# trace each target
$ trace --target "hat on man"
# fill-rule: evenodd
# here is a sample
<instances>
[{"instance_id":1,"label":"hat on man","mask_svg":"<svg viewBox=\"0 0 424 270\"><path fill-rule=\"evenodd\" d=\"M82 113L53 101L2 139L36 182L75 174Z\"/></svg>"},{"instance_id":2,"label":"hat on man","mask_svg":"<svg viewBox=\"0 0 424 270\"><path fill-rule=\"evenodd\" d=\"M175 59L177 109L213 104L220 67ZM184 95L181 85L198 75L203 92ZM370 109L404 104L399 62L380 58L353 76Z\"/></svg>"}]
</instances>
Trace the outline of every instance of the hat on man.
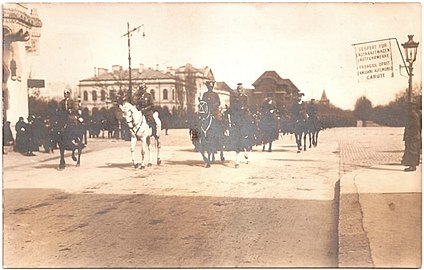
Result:
<instances>
[{"instance_id":1,"label":"hat on man","mask_svg":"<svg viewBox=\"0 0 424 270\"><path fill-rule=\"evenodd\" d=\"M205 83L208 88L210 87L214 88L213 87L215 83L215 81L211 80L206 81Z\"/></svg>"}]
</instances>

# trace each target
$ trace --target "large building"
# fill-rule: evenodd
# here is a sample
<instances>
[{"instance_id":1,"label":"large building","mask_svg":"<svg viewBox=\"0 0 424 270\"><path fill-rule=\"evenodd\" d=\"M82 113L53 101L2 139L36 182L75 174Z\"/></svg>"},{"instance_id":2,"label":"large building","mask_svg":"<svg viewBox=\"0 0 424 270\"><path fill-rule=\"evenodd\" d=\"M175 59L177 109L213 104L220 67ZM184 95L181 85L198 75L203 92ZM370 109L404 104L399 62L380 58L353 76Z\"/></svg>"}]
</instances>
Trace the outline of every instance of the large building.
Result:
<instances>
[{"instance_id":1,"label":"large building","mask_svg":"<svg viewBox=\"0 0 424 270\"><path fill-rule=\"evenodd\" d=\"M34 80L30 79L31 69L29 58L37 54L38 50L38 44L41 33L42 22L39 18L35 9L30 9L27 5L12 3L4 3L3 6L3 52L2 56L3 62L3 71L2 90L3 98L2 103L4 120L10 121L14 125L20 116L27 118L29 112L28 103L28 88L33 87L43 87L44 81L40 80ZM40 85L33 85L34 83Z\"/></svg>"},{"instance_id":2,"label":"large building","mask_svg":"<svg viewBox=\"0 0 424 270\"><path fill-rule=\"evenodd\" d=\"M131 76L132 93L135 94L138 89L138 86L142 81L146 83L148 90L152 95L156 106L163 108L167 108L172 114L183 115L190 114L196 111L198 100L206 90L205 80L215 80L212 71L208 66L201 69L193 67L190 63L175 69L168 67L166 71L145 67L141 64L138 69L132 69ZM103 68L95 68L95 73L93 77L85 79L79 81L79 85L78 98L81 102L81 106L90 112L104 108L108 109L116 99L117 96L127 95L129 85L129 72L118 65L113 65L111 70ZM219 89L222 96L230 96L224 92L227 90ZM226 88L220 84L219 87Z\"/></svg>"},{"instance_id":3,"label":"large building","mask_svg":"<svg viewBox=\"0 0 424 270\"><path fill-rule=\"evenodd\" d=\"M266 97L271 97L275 101L278 108L284 107L288 107L292 104L293 100L297 98L301 91L292 83L290 79L283 79L274 71L266 71L252 84L254 87L250 94L250 103L251 107L259 106L260 107Z\"/></svg>"}]
</instances>

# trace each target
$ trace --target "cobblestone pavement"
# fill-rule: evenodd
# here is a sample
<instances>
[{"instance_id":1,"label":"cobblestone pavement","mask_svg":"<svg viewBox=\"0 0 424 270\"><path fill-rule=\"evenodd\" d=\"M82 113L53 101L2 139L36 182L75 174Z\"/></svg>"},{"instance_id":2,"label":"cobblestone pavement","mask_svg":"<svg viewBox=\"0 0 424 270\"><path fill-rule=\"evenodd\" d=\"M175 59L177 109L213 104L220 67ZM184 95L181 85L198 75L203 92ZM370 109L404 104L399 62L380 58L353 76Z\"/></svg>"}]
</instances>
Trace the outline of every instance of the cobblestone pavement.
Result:
<instances>
[{"instance_id":1,"label":"cobblestone pavement","mask_svg":"<svg viewBox=\"0 0 424 270\"><path fill-rule=\"evenodd\" d=\"M341 170L343 174L353 171L360 168L366 168L377 165L400 164L404 147L402 139L403 129L401 128L377 127L371 127L367 128L348 128L349 137L340 138L339 143L341 152L340 153Z\"/></svg>"}]
</instances>

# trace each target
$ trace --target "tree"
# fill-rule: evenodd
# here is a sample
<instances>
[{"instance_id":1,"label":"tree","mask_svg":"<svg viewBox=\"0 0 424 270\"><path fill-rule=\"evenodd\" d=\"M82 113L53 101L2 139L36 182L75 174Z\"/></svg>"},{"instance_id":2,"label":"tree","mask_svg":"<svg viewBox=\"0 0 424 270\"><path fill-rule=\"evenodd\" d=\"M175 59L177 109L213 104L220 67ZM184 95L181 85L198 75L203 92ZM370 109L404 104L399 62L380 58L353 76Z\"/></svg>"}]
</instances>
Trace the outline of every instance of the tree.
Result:
<instances>
[{"instance_id":1,"label":"tree","mask_svg":"<svg viewBox=\"0 0 424 270\"><path fill-rule=\"evenodd\" d=\"M353 112L355 117L363 122L363 126L366 126L366 121L371 120L373 120L372 113L373 113L373 109L371 101L364 96L361 96L363 97L358 98L355 104L355 107Z\"/></svg>"}]
</instances>

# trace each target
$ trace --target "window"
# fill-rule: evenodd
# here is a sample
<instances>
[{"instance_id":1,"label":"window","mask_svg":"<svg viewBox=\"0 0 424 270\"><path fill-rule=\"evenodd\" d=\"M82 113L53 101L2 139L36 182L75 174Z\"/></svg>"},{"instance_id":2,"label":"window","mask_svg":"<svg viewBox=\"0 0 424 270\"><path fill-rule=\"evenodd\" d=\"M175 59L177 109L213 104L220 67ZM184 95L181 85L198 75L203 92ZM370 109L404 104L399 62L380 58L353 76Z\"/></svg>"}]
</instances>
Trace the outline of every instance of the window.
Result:
<instances>
[{"instance_id":1,"label":"window","mask_svg":"<svg viewBox=\"0 0 424 270\"><path fill-rule=\"evenodd\" d=\"M88 101L88 93L89 92L85 91L83 93L83 99L84 101Z\"/></svg>"},{"instance_id":2,"label":"window","mask_svg":"<svg viewBox=\"0 0 424 270\"><path fill-rule=\"evenodd\" d=\"M110 100L112 100L112 101L116 99L117 93L116 95L116 90L110 90Z\"/></svg>"},{"instance_id":3,"label":"window","mask_svg":"<svg viewBox=\"0 0 424 270\"><path fill-rule=\"evenodd\" d=\"M105 101L106 99L106 91L105 90L101 90L101 101Z\"/></svg>"},{"instance_id":4,"label":"window","mask_svg":"<svg viewBox=\"0 0 424 270\"><path fill-rule=\"evenodd\" d=\"M155 93L154 89L151 89L150 91L151 97L152 95L153 100L155 100Z\"/></svg>"},{"instance_id":5,"label":"window","mask_svg":"<svg viewBox=\"0 0 424 270\"><path fill-rule=\"evenodd\" d=\"M165 89L163 91L163 100L168 100L168 91L169 90Z\"/></svg>"},{"instance_id":6,"label":"window","mask_svg":"<svg viewBox=\"0 0 424 270\"><path fill-rule=\"evenodd\" d=\"M92 99L93 101L97 101L97 93L94 89L94 91L92 91Z\"/></svg>"},{"instance_id":7,"label":"window","mask_svg":"<svg viewBox=\"0 0 424 270\"><path fill-rule=\"evenodd\" d=\"M175 91L176 90L172 89L172 100L175 100Z\"/></svg>"}]
</instances>

